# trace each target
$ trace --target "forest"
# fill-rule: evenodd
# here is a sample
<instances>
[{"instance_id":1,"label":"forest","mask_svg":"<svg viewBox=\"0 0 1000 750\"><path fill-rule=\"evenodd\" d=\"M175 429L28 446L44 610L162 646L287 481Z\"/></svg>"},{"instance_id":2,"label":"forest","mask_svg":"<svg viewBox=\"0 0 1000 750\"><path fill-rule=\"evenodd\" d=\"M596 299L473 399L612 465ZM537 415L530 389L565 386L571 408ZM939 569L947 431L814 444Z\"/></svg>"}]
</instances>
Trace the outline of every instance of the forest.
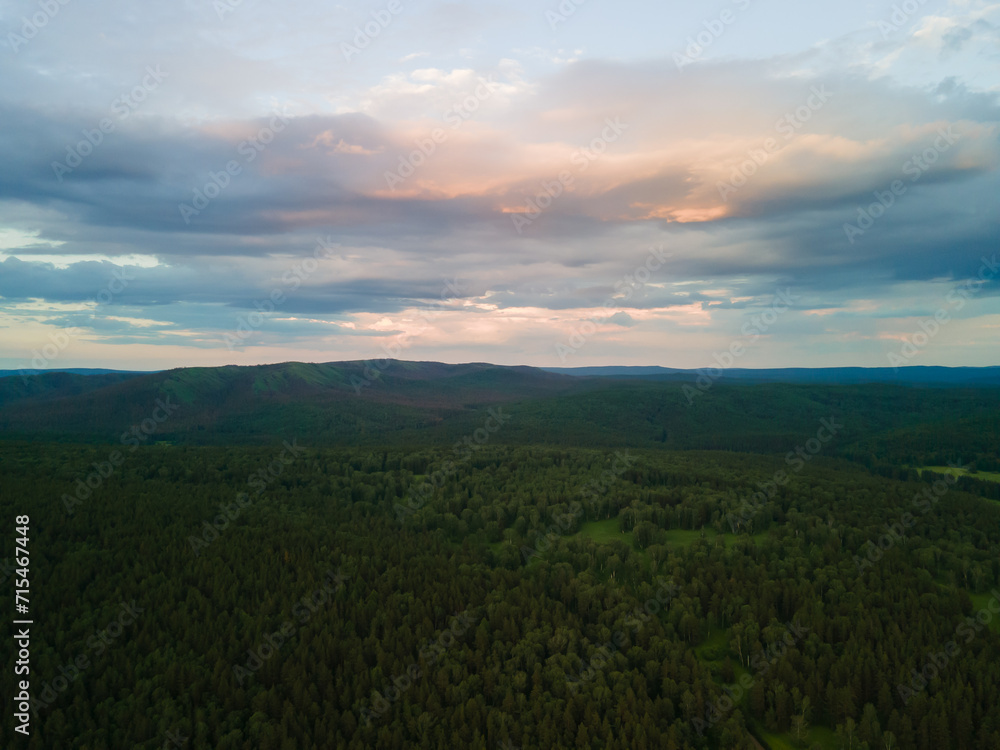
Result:
<instances>
[{"instance_id":1,"label":"forest","mask_svg":"<svg viewBox=\"0 0 1000 750\"><path fill-rule=\"evenodd\" d=\"M24 569L13 551L16 539L30 551L31 734L20 737L5 716L3 746L34 748L732 748L907 749L1000 747L1000 513L992 391L868 386L717 385L686 414L677 410L677 383L572 383L554 376L481 370L427 373L373 386L367 400L321 399L295 382L295 371L250 373L251 404L242 412L208 411L205 381L228 374L177 372L136 390L138 378L3 385L7 420L31 406L40 418L0 439L0 507L10 523L0 577L11 594ZM347 446L316 425L331 418L369 437ZM314 417L265 435L275 415L307 414L302 399L315 400ZM410 415L410 428L384 427L393 414ZM18 650L7 649L3 673L14 676ZM86 416L115 430L81 432ZM1 636L17 634L8 617Z\"/></svg>"}]
</instances>

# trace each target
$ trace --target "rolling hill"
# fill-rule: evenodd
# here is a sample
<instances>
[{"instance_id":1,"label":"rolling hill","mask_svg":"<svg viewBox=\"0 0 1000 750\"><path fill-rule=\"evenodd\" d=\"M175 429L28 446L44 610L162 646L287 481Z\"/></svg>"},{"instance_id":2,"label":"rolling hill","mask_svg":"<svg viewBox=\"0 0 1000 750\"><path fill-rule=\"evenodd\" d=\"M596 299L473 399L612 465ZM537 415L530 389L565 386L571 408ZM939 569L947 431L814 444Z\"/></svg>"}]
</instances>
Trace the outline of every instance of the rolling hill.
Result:
<instances>
[{"instance_id":1,"label":"rolling hill","mask_svg":"<svg viewBox=\"0 0 1000 750\"><path fill-rule=\"evenodd\" d=\"M386 361L377 370L365 362L291 363L245 367L188 368L145 374L78 375L58 373L0 379L0 433L4 438L116 443L135 426L151 427L147 441L189 444L265 444L293 437L318 445L444 445L463 439L482 426L490 408L501 407L511 418L494 440L503 443L675 449L715 449L785 454L815 435L823 419L834 418L842 427L827 450L872 465L943 465L951 461L979 461L981 470L1000 469L1000 389L989 387L934 387L892 384L717 383L702 391L683 381L562 374L529 367L505 367L482 363L458 364ZM169 407L170 417L154 424L150 421L159 402Z\"/></svg>"}]
</instances>

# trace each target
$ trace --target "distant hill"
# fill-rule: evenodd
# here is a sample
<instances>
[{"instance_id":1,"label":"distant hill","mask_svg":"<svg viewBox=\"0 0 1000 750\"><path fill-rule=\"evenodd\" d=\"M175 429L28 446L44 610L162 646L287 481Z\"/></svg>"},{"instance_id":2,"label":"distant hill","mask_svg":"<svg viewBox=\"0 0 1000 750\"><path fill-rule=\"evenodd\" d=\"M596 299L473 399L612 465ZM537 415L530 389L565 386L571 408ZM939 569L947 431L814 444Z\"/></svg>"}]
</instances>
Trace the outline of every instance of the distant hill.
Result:
<instances>
[{"instance_id":1,"label":"distant hill","mask_svg":"<svg viewBox=\"0 0 1000 750\"><path fill-rule=\"evenodd\" d=\"M580 377L642 377L651 378L678 375L692 375L697 376L698 371L663 367L659 366L594 366L592 367L560 368L540 368L550 372Z\"/></svg>"},{"instance_id":2,"label":"distant hill","mask_svg":"<svg viewBox=\"0 0 1000 750\"><path fill-rule=\"evenodd\" d=\"M117 374L147 374L152 371L132 371L108 369L96 368L65 368L61 369L35 369L13 370L0 370L0 378L12 376L26 376L50 373L64 373L82 375Z\"/></svg>"},{"instance_id":3,"label":"distant hill","mask_svg":"<svg viewBox=\"0 0 1000 750\"><path fill-rule=\"evenodd\" d=\"M145 441L193 444L268 444L295 437L313 445L423 446L449 444L480 434L492 408L512 417L490 440L508 444L615 448L714 449L785 454L816 435L822 420L833 417L844 425L825 451L874 465L943 465L950 461L979 460L981 470L1000 470L1000 388L979 385L980 372L922 367L907 383L828 383L823 379L856 377L855 368L827 371L742 371L812 377L821 381L792 383L722 379L701 391L690 372L640 375L579 373L575 376L528 367L505 367L481 363L455 365L391 360L376 370L365 362L289 363L243 367L185 368L149 374L114 373L95 375L60 373L0 378L0 438L118 443L133 426L147 425L153 433Z\"/></svg>"},{"instance_id":4,"label":"distant hill","mask_svg":"<svg viewBox=\"0 0 1000 750\"><path fill-rule=\"evenodd\" d=\"M466 414L479 415L485 407L587 387L576 379L526 367L502 367L486 364L450 364L390 361L380 370L360 361L323 364L291 363L243 367L185 368L148 374L73 375L68 373L48 373L36 376L0 378L0 431L9 436L46 436L59 439L115 441L124 430L151 416L158 398L180 407L156 429L157 439L190 442L268 442L278 436L300 435L325 442L350 443L402 434L418 439L417 432Z\"/></svg>"},{"instance_id":5,"label":"distant hill","mask_svg":"<svg viewBox=\"0 0 1000 750\"><path fill-rule=\"evenodd\" d=\"M37 402L43 402L73 397L94 391L98 391L137 376L136 374L111 371L87 371L93 374L80 374L65 370L44 372L36 375L20 375L0 376L0 405L22 402L26 405ZM43 411L46 407L39 405L34 407Z\"/></svg>"},{"instance_id":6,"label":"distant hill","mask_svg":"<svg viewBox=\"0 0 1000 750\"><path fill-rule=\"evenodd\" d=\"M719 382L800 383L833 385L838 384L889 383L913 385L957 385L1000 386L1000 367L963 367L917 366L898 368L865 368L859 367L755 369L733 368L719 370L710 368L680 369L651 366L611 366L607 367L543 368L549 372L579 377L638 378L652 380L690 380L705 375Z\"/></svg>"}]
</instances>

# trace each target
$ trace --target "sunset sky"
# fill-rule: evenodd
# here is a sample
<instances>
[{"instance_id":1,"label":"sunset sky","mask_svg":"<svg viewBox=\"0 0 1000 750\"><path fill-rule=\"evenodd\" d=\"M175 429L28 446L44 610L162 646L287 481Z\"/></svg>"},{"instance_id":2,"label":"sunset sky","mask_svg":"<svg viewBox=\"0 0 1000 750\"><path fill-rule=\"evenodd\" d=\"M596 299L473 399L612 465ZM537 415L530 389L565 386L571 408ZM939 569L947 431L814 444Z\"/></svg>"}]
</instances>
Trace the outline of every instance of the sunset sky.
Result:
<instances>
[{"instance_id":1,"label":"sunset sky","mask_svg":"<svg viewBox=\"0 0 1000 750\"><path fill-rule=\"evenodd\" d=\"M194 0L140 3L105 0L0 1L0 368L102 367L149 370L181 366L386 358L547 366L638 365L705 367L736 341L745 345L736 367L885 365L908 344L907 364L1000 365L1000 3L938 1L806 3L751 0L689 4L592 0L439 3L423 0L337 5L306 0Z\"/></svg>"}]
</instances>

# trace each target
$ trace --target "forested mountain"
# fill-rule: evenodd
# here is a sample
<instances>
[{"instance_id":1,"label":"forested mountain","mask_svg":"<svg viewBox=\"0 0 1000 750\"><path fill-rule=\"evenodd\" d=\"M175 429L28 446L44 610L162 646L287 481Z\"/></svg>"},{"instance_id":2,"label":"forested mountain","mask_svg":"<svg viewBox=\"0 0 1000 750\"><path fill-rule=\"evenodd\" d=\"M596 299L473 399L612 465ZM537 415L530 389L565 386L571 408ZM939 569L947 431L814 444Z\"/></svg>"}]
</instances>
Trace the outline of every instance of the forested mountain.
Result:
<instances>
[{"instance_id":1,"label":"forested mountain","mask_svg":"<svg viewBox=\"0 0 1000 750\"><path fill-rule=\"evenodd\" d=\"M581 388L579 381L532 368L506 368L483 364L451 365L391 361L381 369L363 362L320 364L291 363L249 367L187 368L143 375L77 376L66 374L0 378L0 391L11 394L0 406L0 428L4 433L107 440L132 421L146 419L159 398L179 407L158 432L161 439L190 442L251 442L268 439L278 431L306 431L326 441L346 444L368 437L379 439L409 429L426 428L485 404L509 402ZM44 381L45 386L33 385L35 379Z\"/></svg>"},{"instance_id":2,"label":"forested mountain","mask_svg":"<svg viewBox=\"0 0 1000 750\"><path fill-rule=\"evenodd\" d=\"M870 465L912 466L975 462L979 470L1000 471L1000 388L932 388L886 384L848 385L743 384L667 382L558 375L534 368L387 361L376 366L362 362L181 369L143 375L120 374L93 376L58 374L0 379L0 430L10 438L118 442L121 435L148 418L162 399L172 410L143 441L185 444L259 444L272 442L276 436L304 435L321 445L375 445L450 444L480 427L482 408L495 404L518 416L503 428L504 443L680 449L716 449L770 453L791 450L802 436L815 432L822 418L835 417L844 424L833 444L826 449Z\"/></svg>"},{"instance_id":3,"label":"forested mountain","mask_svg":"<svg viewBox=\"0 0 1000 750\"><path fill-rule=\"evenodd\" d=\"M26 406L28 410L35 412L51 408L51 404L45 403L74 397L95 391L99 391L132 378L134 374L124 373L97 373L86 375L67 371L43 373L35 375L12 375L0 377L0 405Z\"/></svg>"},{"instance_id":4,"label":"forested mountain","mask_svg":"<svg viewBox=\"0 0 1000 750\"><path fill-rule=\"evenodd\" d=\"M25 368L27 369L9 370L0 369L0 378L12 376L27 377L44 374L61 373L83 375L118 374L124 374L135 375L148 374L144 371L135 371L117 370L102 368L65 368L41 369Z\"/></svg>"},{"instance_id":5,"label":"forested mountain","mask_svg":"<svg viewBox=\"0 0 1000 750\"><path fill-rule=\"evenodd\" d=\"M944 386L1000 386L1000 367L954 367L932 366L783 368L760 369L729 367L721 370L714 368L681 369L652 366L604 366L600 367L581 367L543 368L550 372L581 377L639 378L654 380L689 380L706 377L724 382L744 382L841 385L879 383Z\"/></svg>"},{"instance_id":6,"label":"forested mountain","mask_svg":"<svg viewBox=\"0 0 1000 750\"><path fill-rule=\"evenodd\" d=\"M924 389L895 386L714 385L690 400L683 384L578 379L521 368L394 363L357 394L350 378L365 376L359 364L181 370L80 385L51 380L6 401L0 411L0 510L5 518L30 515L32 735L24 740L5 721L2 747L40 748L665 748L692 750L760 747L874 749L1000 748L1000 506L994 474L998 410L993 389ZM8 554L0 574L11 592L18 563ZM2 669L12 676L17 652L7 649ZM10 617L0 623L0 637L12 642ZM944 467L954 454L966 469Z\"/></svg>"}]
</instances>

